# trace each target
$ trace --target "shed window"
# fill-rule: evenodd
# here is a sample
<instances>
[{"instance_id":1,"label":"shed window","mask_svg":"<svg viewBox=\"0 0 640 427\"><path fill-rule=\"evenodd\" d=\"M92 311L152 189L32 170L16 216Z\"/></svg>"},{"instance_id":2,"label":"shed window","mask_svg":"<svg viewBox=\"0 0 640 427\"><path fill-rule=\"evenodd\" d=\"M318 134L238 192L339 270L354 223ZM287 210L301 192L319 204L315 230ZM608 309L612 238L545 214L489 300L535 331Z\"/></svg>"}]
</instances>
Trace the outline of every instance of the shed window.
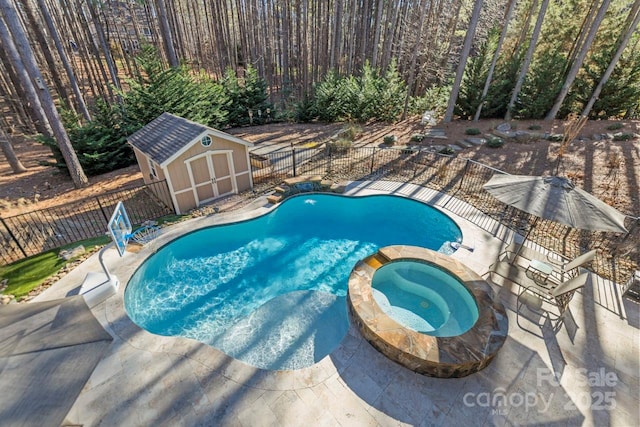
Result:
<instances>
[{"instance_id":1,"label":"shed window","mask_svg":"<svg viewBox=\"0 0 640 427\"><path fill-rule=\"evenodd\" d=\"M202 146L207 147L208 147L211 145L212 141L210 137L208 136L204 136L203 138L202 136L201 142Z\"/></svg>"},{"instance_id":2,"label":"shed window","mask_svg":"<svg viewBox=\"0 0 640 427\"><path fill-rule=\"evenodd\" d=\"M150 172L150 178L156 180L158 179L157 170L156 172L155 163L150 159L148 159L149 166Z\"/></svg>"}]
</instances>

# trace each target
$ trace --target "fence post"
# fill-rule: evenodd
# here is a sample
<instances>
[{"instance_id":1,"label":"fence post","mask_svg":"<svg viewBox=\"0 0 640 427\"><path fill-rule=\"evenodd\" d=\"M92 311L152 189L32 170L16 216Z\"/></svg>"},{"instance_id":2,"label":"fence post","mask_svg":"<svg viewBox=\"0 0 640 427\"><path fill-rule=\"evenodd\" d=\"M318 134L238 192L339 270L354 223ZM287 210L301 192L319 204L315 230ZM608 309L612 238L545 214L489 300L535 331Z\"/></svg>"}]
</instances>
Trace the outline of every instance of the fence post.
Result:
<instances>
[{"instance_id":1,"label":"fence post","mask_svg":"<svg viewBox=\"0 0 640 427\"><path fill-rule=\"evenodd\" d=\"M292 148L293 164L293 176L295 177L297 176L296 167L296 149L294 148Z\"/></svg>"},{"instance_id":2,"label":"fence post","mask_svg":"<svg viewBox=\"0 0 640 427\"><path fill-rule=\"evenodd\" d=\"M11 230L6 223L3 218L0 217L0 221L4 227L7 231L9 235L18 247L22 253L25 258L28 257L28 256L24 249Z\"/></svg>"},{"instance_id":3,"label":"fence post","mask_svg":"<svg viewBox=\"0 0 640 427\"><path fill-rule=\"evenodd\" d=\"M328 147L329 155L329 156L327 168L327 175L331 174L331 170L332 154L332 147L330 146Z\"/></svg>"},{"instance_id":4,"label":"fence post","mask_svg":"<svg viewBox=\"0 0 640 427\"><path fill-rule=\"evenodd\" d=\"M459 188L460 190L462 187L462 185L468 169L470 161L468 160L470 159L465 159L465 164L462 176L460 181Z\"/></svg>"},{"instance_id":5,"label":"fence post","mask_svg":"<svg viewBox=\"0 0 640 427\"><path fill-rule=\"evenodd\" d=\"M109 219L105 213L104 210L103 206L101 204L100 200L98 196L95 196L95 198L97 202L101 212L105 220L105 224L108 224L109 220Z\"/></svg>"},{"instance_id":6,"label":"fence post","mask_svg":"<svg viewBox=\"0 0 640 427\"><path fill-rule=\"evenodd\" d=\"M371 159L370 170L370 175L374 174L373 173L374 165L374 161L376 152L376 148L374 146Z\"/></svg>"}]
</instances>

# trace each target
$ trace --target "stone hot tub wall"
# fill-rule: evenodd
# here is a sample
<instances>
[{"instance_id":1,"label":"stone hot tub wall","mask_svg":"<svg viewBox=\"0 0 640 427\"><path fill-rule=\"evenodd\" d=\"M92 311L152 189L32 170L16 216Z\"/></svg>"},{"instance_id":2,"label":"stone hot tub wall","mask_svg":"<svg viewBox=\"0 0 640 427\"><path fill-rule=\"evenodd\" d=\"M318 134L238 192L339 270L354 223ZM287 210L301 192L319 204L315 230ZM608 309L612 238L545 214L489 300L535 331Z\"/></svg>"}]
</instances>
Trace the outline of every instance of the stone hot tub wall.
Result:
<instances>
[{"instance_id":1,"label":"stone hot tub wall","mask_svg":"<svg viewBox=\"0 0 640 427\"><path fill-rule=\"evenodd\" d=\"M351 272L348 287L348 300L350 317L365 338L377 349L391 359L414 371L425 375L443 378L463 377L478 371L487 366L502 346L507 337L508 321L504 306L493 298L493 292L489 284L473 271L457 260L449 256L420 247L399 245L382 248L376 253L360 261ZM478 319L472 328L461 335L453 337L434 337L408 329L391 318L379 307L373 296L371 285L373 276L376 270L386 263L399 260L425 262L435 265L458 277L475 298L479 313Z\"/></svg>"}]
</instances>

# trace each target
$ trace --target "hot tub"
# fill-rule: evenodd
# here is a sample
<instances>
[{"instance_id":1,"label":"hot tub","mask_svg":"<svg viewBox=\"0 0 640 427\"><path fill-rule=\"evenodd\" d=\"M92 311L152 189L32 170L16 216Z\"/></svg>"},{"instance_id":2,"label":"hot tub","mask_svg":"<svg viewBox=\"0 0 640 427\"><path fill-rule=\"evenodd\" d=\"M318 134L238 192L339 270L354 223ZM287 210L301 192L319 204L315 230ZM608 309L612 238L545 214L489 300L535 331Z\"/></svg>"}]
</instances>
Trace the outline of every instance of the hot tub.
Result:
<instances>
[{"instance_id":1,"label":"hot tub","mask_svg":"<svg viewBox=\"0 0 640 427\"><path fill-rule=\"evenodd\" d=\"M414 371L425 375L444 378L465 376L481 370L491 362L506 340L508 329L508 321L504 306L493 298L493 291L488 283L459 261L449 256L420 247L412 246L387 246L357 263L350 275L348 289L348 302L351 319L366 339L377 349L391 359Z\"/></svg>"},{"instance_id":2,"label":"hot tub","mask_svg":"<svg viewBox=\"0 0 640 427\"><path fill-rule=\"evenodd\" d=\"M434 264L423 261L402 260L387 263L375 271L372 280L372 292L377 305L395 321L412 330L432 336L447 337L460 335L470 329L478 319L478 308L472 294L457 277Z\"/></svg>"}]
</instances>

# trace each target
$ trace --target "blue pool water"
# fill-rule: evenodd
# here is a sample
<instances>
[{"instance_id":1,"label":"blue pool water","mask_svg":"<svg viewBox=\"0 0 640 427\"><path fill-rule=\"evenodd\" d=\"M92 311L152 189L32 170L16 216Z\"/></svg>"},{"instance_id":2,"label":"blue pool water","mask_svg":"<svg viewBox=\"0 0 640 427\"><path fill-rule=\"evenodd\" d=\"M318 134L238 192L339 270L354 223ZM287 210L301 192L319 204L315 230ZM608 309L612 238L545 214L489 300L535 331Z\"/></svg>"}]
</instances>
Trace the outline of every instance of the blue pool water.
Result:
<instances>
[{"instance_id":1,"label":"blue pool water","mask_svg":"<svg viewBox=\"0 0 640 427\"><path fill-rule=\"evenodd\" d=\"M475 300L471 294L459 280L448 272L434 265L416 261L397 261L382 266L375 273L372 279L372 290L375 300L385 313L402 325L415 331L438 337L448 337L461 335L472 327L478 318L478 310Z\"/></svg>"},{"instance_id":2,"label":"blue pool water","mask_svg":"<svg viewBox=\"0 0 640 427\"><path fill-rule=\"evenodd\" d=\"M207 228L182 236L163 247L145 261L129 281L125 294L125 307L130 318L139 326L155 334L188 337L213 346L233 357L263 369L297 369L314 364L335 349L349 328L345 300L349 274L356 262L384 246L398 244L414 245L451 253L450 242L461 241L461 231L451 219L434 208L414 200L393 196L350 197L322 194L304 194L288 199L268 214L249 221Z\"/></svg>"}]
</instances>

